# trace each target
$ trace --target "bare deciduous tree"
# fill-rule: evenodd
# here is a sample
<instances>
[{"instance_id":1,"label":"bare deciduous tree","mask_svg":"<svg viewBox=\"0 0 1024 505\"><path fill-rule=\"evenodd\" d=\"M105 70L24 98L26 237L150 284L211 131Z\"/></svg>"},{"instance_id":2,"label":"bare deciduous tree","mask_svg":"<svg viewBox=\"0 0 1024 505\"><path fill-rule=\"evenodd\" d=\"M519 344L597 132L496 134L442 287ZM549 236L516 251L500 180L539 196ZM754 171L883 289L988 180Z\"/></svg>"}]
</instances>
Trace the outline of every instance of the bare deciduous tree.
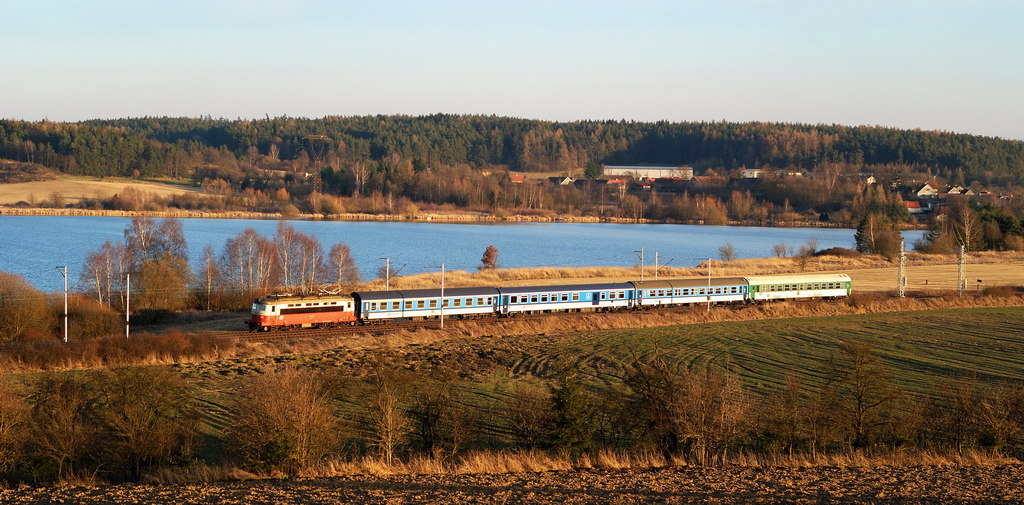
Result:
<instances>
[{"instance_id":1,"label":"bare deciduous tree","mask_svg":"<svg viewBox=\"0 0 1024 505\"><path fill-rule=\"evenodd\" d=\"M30 329L43 330L47 327L46 316L46 301L44 295L29 284L25 279L20 276L0 271L0 342L7 342L18 337Z\"/></svg>"},{"instance_id":2,"label":"bare deciduous tree","mask_svg":"<svg viewBox=\"0 0 1024 505\"><path fill-rule=\"evenodd\" d=\"M737 253L735 247L732 243L727 242L719 247L718 250L719 258L724 261L729 262L735 260L737 257Z\"/></svg>"},{"instance_id":3,"label":"bare deciduous tree","mask_svg":"<svg viewBox=\"0 0 1024 505\"><path fill-rule=\"evenodd\" d=\"M900 391L893 382L891 370L884 365L874 350L873 344L862 342L848 342L843 344L840 355L831 357L826 364L831 387L835 390L838 409L837 413L846 426L849 444L855 449L865 447L870 443L880 427L888 422L885 414L892 404L900 395Z\"/></svg>"},{"instance_id":4,"label":"bare deciduous tree","mask_svg":"<svg viewBox=\"0 0 1024 505\"><path fill-rule=\"evenodd\" d=\"M254 468L279 468L296 469L310 466L338 450L342 441L339 430L340 426L332 407L332 392L325 377L314 372L287 369L267 373L253 380L234 407L235 412L231 425L226 429L225 438L230 451Z\"/></svg>"},{"instance_id":5,"label":"bare deciduous tree","mask_svg":"<svg viewBox=\"0 0 1024 505\"><path fill-rule=\"evenodd\" d=\"M360 279L359 272L354 260L351 256L349 246L342 242L333 244L326 259L326 278L335 285L339 289L344 286L350 286L359 283Z\"/></svg>"},{"instance_id":6,"label":"bare deciduous tree","mask_svg":"<svg viewBox=\"0 0 1024 505\"><path fill-rule=\"evenodd\" d=\"M497 268L497 264L499 251L498 248L493 245L489 245L485 250L482 256L480 270L495 269Z\"/></svg>"},{"instance_id":7,"label":"bare deciduous tree","mask_svg":"<svg viewBox=\"0 0 1024 505\"><path fill-rule=\"evenodd\" d=\"M368 377L370 392L366 406L372 433L372 442L384 464L392 465L398 447L406 441L410 429L409 420L403 408L406 393L389 356L380 351L371 355L371 372Z\"/></svg>"},{"instance_id":8,"label":"bare deciduous tree","mask_svg":"<svg viewBox=\"0 0 1024 505\"><path fill-rule=\"evenodd\" d=\"M180 376L165 370L146 367L118 367L93 375L94 388L97 393L96 414L103 427L104 441L101 452L105 455L104 460L117 465L127 478L137 481L145 468L171 465L176 460L191 453L198 420L198 413L192 406L192 393Z\"/></svg>"},{"instance_id":9,"label":"bare deciduous tree","mask_svg":"<svg viewBox=\"0 0 1024 505\"><path fill-rule=\"evenodd\" d=\"M28 405L23 398L18 395L4 383L0 381L0 473L12 468L19 460L23 450L23 445L27 439L29 423L29 410Z\"/></svg>"}]
</instances>

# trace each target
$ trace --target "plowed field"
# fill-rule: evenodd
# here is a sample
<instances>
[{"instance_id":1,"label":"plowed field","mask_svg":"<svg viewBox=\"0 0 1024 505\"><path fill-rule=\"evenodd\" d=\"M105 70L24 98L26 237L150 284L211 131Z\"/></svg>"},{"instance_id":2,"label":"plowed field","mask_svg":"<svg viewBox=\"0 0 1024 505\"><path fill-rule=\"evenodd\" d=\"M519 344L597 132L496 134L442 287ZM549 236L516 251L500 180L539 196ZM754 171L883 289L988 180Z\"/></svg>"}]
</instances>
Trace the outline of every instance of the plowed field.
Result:
<instances>
[{"instance_id":1,"label":"plowed field","mask_svg":"<svg viewBox=\"0 0 1024 505\"><path fill-rule=\"evenodd\" d=\"M361 476L300 480L266 480L194 485L122 485L98 487L22 488L0 491L0 503L178 503L182 504L235 503L246 505L288 503L442 504L482 503L559 504L677 503L770 504L779 503L898 504L949 503L1024 503L1024 469L1019 466L945 467L923 466L919 467L852 467L775 468L767 467L684 468L641 471L567 471L509 474L400 476Z\"/></svg>"}]
</instances>

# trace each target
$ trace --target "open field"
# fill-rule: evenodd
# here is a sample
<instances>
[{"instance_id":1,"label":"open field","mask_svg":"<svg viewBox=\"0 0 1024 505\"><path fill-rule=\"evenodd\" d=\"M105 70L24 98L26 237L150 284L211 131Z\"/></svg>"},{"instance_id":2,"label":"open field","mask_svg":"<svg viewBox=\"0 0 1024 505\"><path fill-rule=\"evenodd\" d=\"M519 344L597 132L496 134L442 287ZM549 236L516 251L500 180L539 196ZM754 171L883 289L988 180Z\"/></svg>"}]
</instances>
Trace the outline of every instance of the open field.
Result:
<instances>
[{"instance_id":1,"label":"open field","mask_svg":"<svg viewBox=\"0 0 1024 505\"><path fill-rule=\"evenodd\" d=\"M65 177L51 180L4 184L0 184L0 205L12 205L22 201L30 203L52 202L54 195L59 195L65 204L73 204L85 199L107 199L129 187L134 188L147 194L154 194L162 197L198 191L198 188L183 185L121 180L117 181Z\"/></svg>"},{"instance_id":2,"label":"open field","mask_svg":"<svg viewBox=\"0 0 1024 505\"><path fill-rule=\"evenodd\" d=\"M572 363L592 381L616 384L635 358L647 363L657 354L677 367L710 366L737 374L753 394L761 394L780 384L787 372L800 376L808 387L820 384L826 360L846 341L871 342L885 363L895 371L898 382L911 393L931 394L940 382L976 373L980 381L991 383L1024 378L1024 306L907 312L750 321L530 335L432 339L433 330L413 331L410 340L420 333L421 341L402 343L399 336L389 341L406 369L420 374L440 369L451 369L464 378L481 382L554 378L559 364ZM367 357L377 346L387 345L388 339L359 338L348 344L337 342L330 349L316 350L314 345L291 339L265 344L284 347L289 353L174 365L185 377L216 382L284 366L309 367L335 371L350 377L362 376Z\"/></svg>"},{"instance_id":3,"label":"open field","mask_svg":"<svg viewBox=\"0 0 1024 505\"><path fill-rule=\"evenodd\" d=\"M565 504L688 503L757 504L789 503L886 504L964 503L1010 504L1024 502L1024 470L1018 465L993 466L820 467L802 468L770 467L674 468L639 471L598 470L572 470L506 474L357 476L316 479L265 480L200 484L122 485L99 487L22 487L0 491L0 503L170 503L193 504L218 503L271 504L287 503L436 504L482 503Z\"/></svg>"}]
</instances>

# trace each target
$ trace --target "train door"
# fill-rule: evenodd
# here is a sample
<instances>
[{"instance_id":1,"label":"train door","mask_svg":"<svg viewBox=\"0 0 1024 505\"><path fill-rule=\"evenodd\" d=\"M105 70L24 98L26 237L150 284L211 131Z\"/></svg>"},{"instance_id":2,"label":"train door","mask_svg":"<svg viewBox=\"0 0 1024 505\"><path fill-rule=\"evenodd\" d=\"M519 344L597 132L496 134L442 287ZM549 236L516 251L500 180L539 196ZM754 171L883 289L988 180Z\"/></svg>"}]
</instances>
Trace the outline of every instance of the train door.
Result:
<instances>
[{"instance_id":1,"label":"train door","mask_svg":"<svg viewBox=\"0 0 1024 505\"><path fill-rule=\"evenodd\" d=\"M509 310L510 310L509 305L509 295L501 295L498 304L498 309L501 314L508 314Z\"/></svg>"}]
</instances>

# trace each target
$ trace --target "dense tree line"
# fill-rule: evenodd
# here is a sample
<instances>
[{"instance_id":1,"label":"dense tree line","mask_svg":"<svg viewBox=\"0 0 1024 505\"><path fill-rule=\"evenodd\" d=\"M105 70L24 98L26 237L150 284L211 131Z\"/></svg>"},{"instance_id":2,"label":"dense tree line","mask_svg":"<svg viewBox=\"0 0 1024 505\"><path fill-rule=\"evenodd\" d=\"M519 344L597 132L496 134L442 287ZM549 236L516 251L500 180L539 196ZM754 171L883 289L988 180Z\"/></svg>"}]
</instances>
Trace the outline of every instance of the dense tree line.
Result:
<instances>
[{"instance_id":1,"label":"dense tree line","mask_svg":"<svg viewBox=\"0 0 1024 505\"><path fill-rule=\"evenodd\" d=\"M737 454L814 460L821 455L878 456L921 453L956 456L976 450L994 456L1020 457L1024 452L1024 390L1016 383L986 384L971 376L941 379L924 395L903 391L891 370L867 343L845 342L813 372L814 384L792 374L755 395L736 375L717 368L685 367L660 354L626 363L611 384L586 378L568 363L540 381L498 385L484 396L454 368L439 364L414 373L395 353L377 350L365 356L355 377L338 371L288 368L267 371L248 380L228 404L223 426L204 441L196 437L198 394L176 374L149 367L117 367L78 374L48 374L28 383L24 392L0 383L0 474L8 478L68 480L88 475L114 480L134 480L167 467L187 467L200 460L212 465L237 465L255 471L281 471L293 474L327 463L365 458L387 466L421 457L448 463L484 451L548 451L573 458L604 453L658 454L667 463L684 461L692 465L726 464Z\"/></svg>"},{"instance_id":2,"label":"dense tree line","mask_svg":"<svg viewBox=\"0 0 1024 505\"><path fill-rule=\"evenodd\" d=\"M69 173L103 176L130 176L136 171L144 175L183 176L186 170L205 164L253 163L258 155L278 160L308 162L309 153L304 137L311 135L325 136L325 150L338 160L376 163L395 155L412 161L418 171L437 165L502 166L529 171L556 171L598 164L655 164L729 168L763 166L813 168L827 162L875 166L905 166L946 175L948 179L984 180L985 184L1024 182L1024 143L976 135L864 126L818 125L779 123L580 121L563 123L494 116L435 115L429 116L391 116L327 117L316 119L282 117L253 120L153 117L67 123L0 120L0 157L40 163Z\"/></svg>"}]
</instances>

